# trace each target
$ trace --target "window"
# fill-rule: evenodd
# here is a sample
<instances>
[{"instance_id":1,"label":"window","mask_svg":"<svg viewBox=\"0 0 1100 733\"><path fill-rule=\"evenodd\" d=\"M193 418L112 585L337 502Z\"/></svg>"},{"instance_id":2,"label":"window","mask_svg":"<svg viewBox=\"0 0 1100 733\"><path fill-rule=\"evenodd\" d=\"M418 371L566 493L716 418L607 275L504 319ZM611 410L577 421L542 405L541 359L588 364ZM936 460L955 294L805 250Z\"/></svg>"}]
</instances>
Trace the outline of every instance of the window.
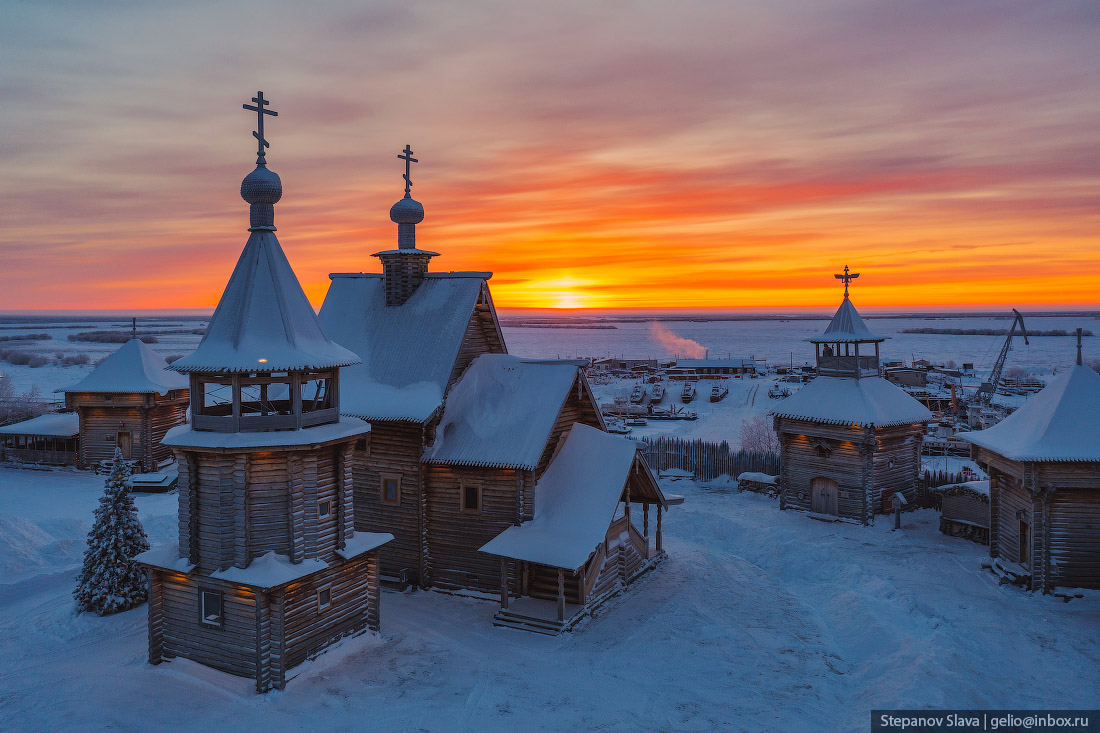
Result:
<instances>
[{"instance_id":1,"label":"window","mask_svg":"<svg viewBox=\"0 0 1100 733\"><path fill-rule=\"evenodd\" d=\"M322 611L330 607L331 603L331 588L322 588L317 591L317 595L318 611Z\"/></svg>"},{"instance_id":2,"label":"window","mask_svg":"<svg viewBox=\"0 0 1100 733\"><path fill-rule=\"evenodd\" d=\"M381 478L381 500L383 504L400 505L400 476L394 475L383 475Z\"/></svg>"},{"instance_id":3,"label":"window","mask_svg":"<svg viewBox=\"0 0 1100 733\"><path fill-rule=\"evenodd\" d=\"M318 373L304 373L301 378L301 393L302 412L305 413L334 408L334 392L331 372L320 372Z\"/></svg>"},{"instance_id":4,"label":"window","mask_svg":"<svg viewBox=\"0 0 1100 733\"><path fill-rule=\"evenodd\" d=\"M192 409L198 408L198 414L204 415L225 416L232 414L233 390L231 378L208 377L198 383L198 393L192 395Z\"/></svg>"},{"instance_id":5,"label":"window","mask_svg":"<svg viewBox=\"0 0 1100 733\"><path fill-rule=\"evenodd\" d=\"M224 628L223 593L216 591L205 589L199 589L200 613L200 621L203 625L212 626L219 628Z\"/></svg>"},{"instance_id":6,"label":"window","mask_svg":"<svg viewBox=\"0 0 1100 733\"><path fill-rule=\"evenodd\" d=\"M481 486L476 484L467 484L463 483L460 487L461 503L461 510L465 512L471 512L475 513L480 512L481 504Z\"/></svg>"},{"instance_id":7,"label":"window","mask_svg":"<svg viewBox=\"0 0 1100 733\"><path fill-rule=\"evenodd\" d=\"M318 503L318 517L323 518L330 516L332 512L332 500L325 500Z\"/></svg>"}]
</instances>

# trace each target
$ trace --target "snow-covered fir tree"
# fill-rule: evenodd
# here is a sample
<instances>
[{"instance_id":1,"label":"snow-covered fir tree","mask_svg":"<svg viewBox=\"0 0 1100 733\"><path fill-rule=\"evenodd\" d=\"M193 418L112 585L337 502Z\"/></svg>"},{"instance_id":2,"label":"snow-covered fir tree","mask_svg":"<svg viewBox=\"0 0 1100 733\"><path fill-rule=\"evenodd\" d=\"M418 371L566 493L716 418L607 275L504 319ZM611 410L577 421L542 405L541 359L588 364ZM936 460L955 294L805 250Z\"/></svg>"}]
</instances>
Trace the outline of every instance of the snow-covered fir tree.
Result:
<instances>
[{"instance_id":1,"label":"snow-covered fir tree","mask_svg":"<svg viewBox=\"0 0 1100 733\"><path fill-rule=\"evenodd\" d=\"M140 522L136 506L126 481L130 474L130 466L123 458L120 450L116 450L112 470L105 483L105 491L95 512L94 525L89 533L83 566L74 595L79 611L93 611L102 615L128 610L145 601L147 597L146 577L142 567L133 562L133 558L150 547L146 534Z\"/></svg>"}]
</instances>

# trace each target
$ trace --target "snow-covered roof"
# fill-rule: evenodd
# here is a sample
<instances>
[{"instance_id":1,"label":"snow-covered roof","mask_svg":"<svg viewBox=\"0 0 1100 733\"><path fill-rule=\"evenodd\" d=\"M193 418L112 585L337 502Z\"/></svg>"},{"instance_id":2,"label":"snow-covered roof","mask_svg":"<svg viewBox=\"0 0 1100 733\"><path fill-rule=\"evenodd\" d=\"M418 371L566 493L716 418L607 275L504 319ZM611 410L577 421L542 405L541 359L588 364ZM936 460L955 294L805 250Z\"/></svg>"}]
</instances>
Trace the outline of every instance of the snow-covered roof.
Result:
<instances>
[{"instance_id":1,"label":"snow-covered roof","mask_svg":"<svg viewBox=\"0 0 1100 733\"><path fill-rule=\"evenodd\" d=\"M486 553L575 571L582 566L604 538L613 519L635 457L637 443L582 424L574 424L560 449L536 485L534 513L531 521L507 529L479 550Z\"/></svg>"},{"instance_id":2,"label":"snow-covered roof","mask_svg":"<svg viewBox=\"0 0 1100 733\"><path fill-rule=\"evenodd\" d=\"M748 481L772 485L776 484L778 477L768 474L760 472L743 472L737 476L737 482Z\"/></svg>"},{"instance_id":3,"label":"snow-covered roof","mask_svg":"<svg viewBox=\"0 0 1100 733\"><path fill-rule=\"evenodd\" d=\"M116 351L105 359L90 373L77 383L60 391L71 393L150 393L165 394L172 390L187 389L190 381L183 375L169 370L167 362L140 339L135 338L128 341Z\"/></svg>"},{"instance_id":4,"label":"snow-covered roof","mask_svg":"<svg viewBox=\"0 0 1100 733\"><path fill-rule=\"evenodd\" d=\"M1019 409L989 429L960 434L962 438L1011 460L1022 461L1100 461L1100 375L1087 366L1077 365L1055 378L1045 389L1029 398Z\"/></svg>"},{"instance_id":5,"label":"snow-covered roof","mask_svg":"<svg viewBox=\"0 0 1100 733\"><path fill-rule=\"evenodd\" d=\"M344 547L335 550L335 554L345 560L350 560L374 549L393 540L393 535L389 533L355 531L352 536L345 541Z\"/></svg>"},{"instance_id":6,"label":"snow-covered roof","mask_svg":"<svg viewBox=\"0 0 1100 733\"><path fill-rule=\"evenodd\" d=\"M935 493L943 493L955 489L964 489L989 498L990 484L989 480L983 480L977 481L940 485L929 490Z\"/></svg>"},{"instance_id":7,"label":"snow-covered roof","mask_svg":"<svg viewBox=\"0 0 1100 733\"><path fill-rule=\"evenodd\" d=\"M185 557L181 557L178 543L168 543L155 546L148 550L139 554L134 557L135 562L142 564L186 574L190 573L196 566Z\"/></svg>"},{"instance_id":8,"label":"snow-covered roof","mask_svg":"<svg viewBox=\"0 0 1100 733\"><path fill-rule=\"evenodd\" d=\"M42 437L59 437L70 438L79 434L79 417L77 413L50 413L9 425L0 426L0 435L16 435Z\"/></svg>"},{"instance_id":9,"label":"snow-covered roof","mask_svg":"<svg viewBox=\"0 0 1100 733\"><path fill-rule=\"evenodd\" d=\"M505 354L483 354L473 361L449 393L442 418L436 432L436 443L425 454L424 462L490 467L534 469L538 464L558 415L578 374L576 362L529 361Z\"/></svg>"},{"instance_id":10,"label":"snow-covered roof","mask_svg":"<svg viewBox=\"0 0 1100 733\"><path fill-rule=\"evenodd\" d=\"M173 363L170 369L186 372L214 372L280 371L348 366L359 362L354 354L331 340L322 329L317 316L304 293L273 231L265 229L253 229L202 340L195 351Z\"/></svg>"},{"instance_id":11,"label":"snow-covered roof","mask_svg":"<svg viewBox=\"0 0 1100 733\"><path fill-rule=\"evenodd\" d=\"M755 363L752 359L742 358L708 358L704 359L677 359L674 365L678 368L727 368L731 367L740 368L754 367Z\"/></svg>"},{"instance_id":12,"label":"snow-covered roof","mask_svg":"<svg viewBox=\"0 0 1100 733\"><path fill-rule=\"evenodd\" d=\"M899 387L880 377L853 378L819 376L779 403L769 413L777 416L823 423L883 427L895 425L926 422L932 419L932 414L927 408Z\"/></svg>"},{"instance_id":13,"label":"snow-covered roof","mask_svg":"<svg viewBox=\"0 0 1100 733\"><path fill-rule=\"evenodd\" d=\"M336 422L295 430L286 430L228 433L192 429L190 425L180 425L169 429L161 443L166 446L181 448L252 448L317 445L332 441L370 433L370 425L361 419L344 416Z\"/></svg>"},{"instance_id":14,"label":"snow-covered roof","mask_svg":"<svg viewBox=\"0 0 1100 733\"><path fill-rule=\"evenodd\" d=\"M864 342L881 342L885 339L871 332L847 296L846 296L823 335L810 338L809 341L815 343Z\"/></svg>"},{"instance_id":15,"label":"snow-covered roof","mask_svg":"<svg viewBox=\"0 0 1100 733\"><path fill-rule=\"evenodd\" d=\"M358 354L361 363L343 370L341 377L341 412L370 420L407 420L424 423L441 405L470 319L489 273L430 273L402 306L386 306L383 276L371 274L335 274L318 317L328 334Z\"/></svg>"}]
</instances>

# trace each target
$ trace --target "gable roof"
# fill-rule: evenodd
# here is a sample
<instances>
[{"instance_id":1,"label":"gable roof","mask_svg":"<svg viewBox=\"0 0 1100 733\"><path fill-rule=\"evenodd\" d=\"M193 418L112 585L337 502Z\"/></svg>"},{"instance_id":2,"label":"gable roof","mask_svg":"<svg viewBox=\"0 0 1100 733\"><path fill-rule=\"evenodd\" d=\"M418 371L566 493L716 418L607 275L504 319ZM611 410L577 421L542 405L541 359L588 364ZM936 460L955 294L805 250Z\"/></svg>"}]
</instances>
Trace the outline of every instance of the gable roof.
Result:
<instances>
[{"instance_id":1,"label":"gable roof","mask_svg":"<svg viewBox=\"0 0 1100 733\"><path fill-rule=\"evenodd\" d=\"M334 274L318 318L326 331L357 354L362 363L342 371L341 412L373 421L402 420L425 422L440 407L451 377L467 327L480 296L489 297L486 282L492 273L473 273L429 273L409 299L399 306L386 306L383 276L376 274Z\"/></svg>"},{"instance_id":2,"label":"gable roof","mask_svg":"<svg viewBox=\"0 0 1100 733\"><path fill-rule=\"evenodd\" d=\"M187 389L190 381L185 376L169 370L169 364L150 347L139 339L135 338L128 341L104 360L79 382L60 391L68 393L88 392L99 393L149 393L166 394L172 390Z\"/></svg>"},{"instance_id":3,"label":"gable roof","mask_svg":"<svg viewBox=\"0 0 1100 733\"><path fill-rule=\"evenodd\" d=\"M540 461L557 418L579 373L578 363L574 361L534 361L504 354L483 354L473 361L448 394L442 419L437 429L435 444L425 452L424 462L431 463L491 467L534 469Z\"/></svg>"},{"instance_id":4,"label":"gable roof","mask_svg":"<svg viewBox=\"0 0 1100 733\"><path fill-rule=\"evenodd\" d=\"M988 429L960 434L966 440L1015 461L1100 461L1100 375L1087 366L1075 365L1072 369L1060 375L1008 417Z\"/></svg>"},{"instance_id":5,"label":"gable roof","mask_svg":"<svg viewBox=\"0 0 1100 733\"><path fill-rule=\"evenodd\" d=\"M605 536L612 521L635 459L638 446L635 442L580 423L573 425L558 452L536 485L533 520L518 526L510 527L481 548L482 552L575 571L582 566Z\"/></svg>"},{"instance_id":6,"label":"gable roof","mask_svg":"<svg viewBox=\"0 0 1100 733\"><path fill-rule=\"evenodd\" d=\"M806 420L820 423L883 427L931 421L932 415L927 408L898 386L880 377L852 378L818 376L791 396L782 400L769 413L779 417Z\"/></svg>"},{"instance_id":7,"label":"gable roof","mask_svg":"<svg viewBox=\"0 0 1100 733\"><path fill-rule=\"evenodd\" d=\"M864 342L880 342L886 340L871 332L848 297L846 296L823 335L809 338L808 340L813 343Z\"/></svg>"},{"instance_id":8,"label":"gable roof","mask_svg":"<svg viewBox=\"0 0 1100 733\"><path fill-rule=\"evenodd\" d=\"M316 314L305 295L273 231L266 229L253 229L200 343L195 351L173 363L170 369L186 372L212 372L281 371L349 366L358 362L354 354L331 340L322 329Z\"/></svg>"}]
</instances>

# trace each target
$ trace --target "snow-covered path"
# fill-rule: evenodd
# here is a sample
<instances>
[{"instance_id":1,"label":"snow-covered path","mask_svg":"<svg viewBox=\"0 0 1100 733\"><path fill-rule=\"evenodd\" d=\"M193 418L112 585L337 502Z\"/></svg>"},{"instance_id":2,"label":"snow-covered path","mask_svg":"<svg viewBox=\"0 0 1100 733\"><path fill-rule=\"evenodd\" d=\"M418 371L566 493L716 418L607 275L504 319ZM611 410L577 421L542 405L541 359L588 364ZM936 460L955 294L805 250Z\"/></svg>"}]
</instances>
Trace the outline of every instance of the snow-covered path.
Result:
<instances>
[{"instance_id":1,"label":"snow-covered path","mask_svg":"<svg viewBox=\"0 0 1100 733\"><path fill-rule=\"evenodd\" d=\"M280 691L260 697L243 691L249 686L179 661L152 667L145 663L145 608L105 619L71 614L72 560L44 564L41 574L0 586L0 726L7 730L120 728L126 730L231 726L236 730L512 730L519 728L566 730L864 730L872 708L906 706L963 707L1085 707L1093 705L1100 680L1100 599L1092 597L1068 604L1001 586L979 567L985 548L939 534L934 512L907 514L905 530L892 533L886 520L871 528L820 522L777 510L775 500L677 482L670 490L687 496L666 521L669 559L572 634L553 639L490 626L496 604L435 593L383 594L381 634L350 639ZM35 475L36 501L17 500L10 491L23 476L0 468L0 519L23 527L45 519L41 501L74 520L90 513L100 489L94 476L86 480L90 501L76 497L72 483ZM141 497L138 503L156 541L171 533L171 497ZM50 500L54 487L64 502Z\"/></svg>"}]
</instances>

